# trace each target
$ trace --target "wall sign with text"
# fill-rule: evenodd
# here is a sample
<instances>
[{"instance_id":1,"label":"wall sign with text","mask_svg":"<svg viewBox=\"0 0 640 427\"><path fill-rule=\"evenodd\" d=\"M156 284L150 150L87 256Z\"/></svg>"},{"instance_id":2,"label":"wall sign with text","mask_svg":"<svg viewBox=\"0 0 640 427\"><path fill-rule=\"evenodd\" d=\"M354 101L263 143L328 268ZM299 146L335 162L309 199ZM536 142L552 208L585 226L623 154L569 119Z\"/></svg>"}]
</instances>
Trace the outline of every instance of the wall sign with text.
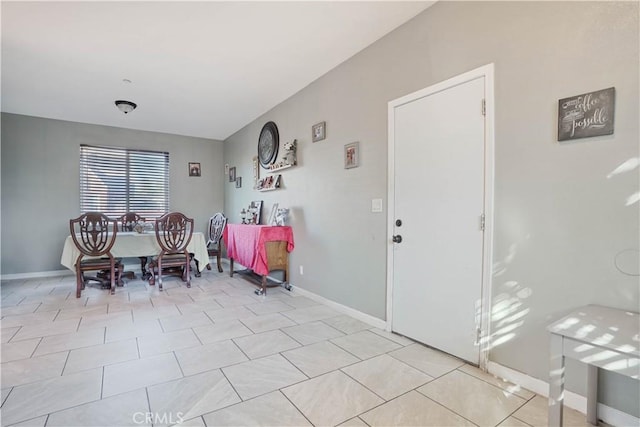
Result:
<instances>
[{"instance_id":1,"label":"wall sign with text","mask_svg":"<svg viewBox=\"0 0 640 427\"><path fill-rule=\"evenodd\" d=\"M604 135L614 134L615 87L610 88L596 91L566 98L559 100L558 109L558 141L562 141Z\"/></svg>"}]
</instances>

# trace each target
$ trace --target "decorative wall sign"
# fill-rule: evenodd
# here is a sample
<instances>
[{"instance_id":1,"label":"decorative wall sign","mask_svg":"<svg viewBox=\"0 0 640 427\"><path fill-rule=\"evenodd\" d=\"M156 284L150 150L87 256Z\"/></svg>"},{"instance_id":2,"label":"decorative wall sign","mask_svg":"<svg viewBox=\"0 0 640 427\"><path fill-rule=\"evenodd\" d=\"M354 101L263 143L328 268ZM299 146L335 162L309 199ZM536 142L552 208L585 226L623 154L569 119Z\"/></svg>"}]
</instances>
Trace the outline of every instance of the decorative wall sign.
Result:
<instances>
[{"instance_id":1,"label":"decorative wall sign","mask_svg":"<svg viewBox=\"0 0 640 427\"><path fill-rule=\"evenodd\" d=\"M562 141L604 135L614 134L615 87L610 88L596 91L566 98L559 100L558 109L558 141Z\"/></svg>"},{"instance_id":2,"label":"decorative wall sign","mask_svg":"<svg viewBox=\"0 0 640 427\"><path fill-rule=\"evenodd\" d=\"M315 142L326 139L326 121L325 123L324 121L319 123L312 126L312 142Z\"/></svg>"},{"instance_id":3,"label":"decorative wall sign","mask_svg":"<svg viewBox=\"0 0 640 427\"><path fill-rule=\"evenodd\" d=\"M201 164L198 162L189 162L188 164L189 172L189 176L200 177L201 175Z\"/></svg>"}]
</instances>

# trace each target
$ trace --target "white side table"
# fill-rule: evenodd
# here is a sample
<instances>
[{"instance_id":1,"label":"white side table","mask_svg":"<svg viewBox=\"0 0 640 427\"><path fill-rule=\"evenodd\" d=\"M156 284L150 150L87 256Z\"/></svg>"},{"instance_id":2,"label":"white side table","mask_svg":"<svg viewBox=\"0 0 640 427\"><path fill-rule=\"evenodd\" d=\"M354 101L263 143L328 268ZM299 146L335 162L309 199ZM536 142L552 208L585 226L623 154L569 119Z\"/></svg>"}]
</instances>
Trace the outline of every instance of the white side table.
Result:
<instances>
[{"instance_id":1,"label":"white side table","mask_svg":"<svg viewBox=\"0 0 640 427\"><path fill-rule=\"evenodd\" d=\"M640 380L640 317L638 313L594 305L589 305L578 309L547 327L551 334L550 357L549 408L549 426L561 426L563 412L565 356L588 364L587 389L587 422L597 426L597 407L598 367Z\"/></svg>"}]
</instances>

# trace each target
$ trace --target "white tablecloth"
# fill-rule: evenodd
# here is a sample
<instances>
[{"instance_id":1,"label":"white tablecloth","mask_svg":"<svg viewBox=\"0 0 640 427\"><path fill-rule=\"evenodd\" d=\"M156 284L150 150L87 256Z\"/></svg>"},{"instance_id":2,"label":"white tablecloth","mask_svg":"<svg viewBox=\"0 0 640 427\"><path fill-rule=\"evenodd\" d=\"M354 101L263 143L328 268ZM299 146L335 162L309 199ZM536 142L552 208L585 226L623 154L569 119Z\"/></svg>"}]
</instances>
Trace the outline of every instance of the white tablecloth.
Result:
<instances>
[{"instance_id":1,"label":"white tablecloth","mask_svg":"<svg viewBox=\"0 0 640 427\"><path fill-rule=\"evenodd\" d=\"M121 258L146 256L151 257L158 255L161 250L156 239L155 233L151 232L142 233L132 232L118 232L116 236L116 240L111 250L112 256ZM204 270L209 262L209 259L204 236L202 232L194 232L187 248L189 252L194 254L194 258L199 262L199 266L200 272ZM75 263L80 252L76 247L71 236L68 236L65 241L61 259L61 264L65 267L75 272Z\"/></svg>"}]
</instances>

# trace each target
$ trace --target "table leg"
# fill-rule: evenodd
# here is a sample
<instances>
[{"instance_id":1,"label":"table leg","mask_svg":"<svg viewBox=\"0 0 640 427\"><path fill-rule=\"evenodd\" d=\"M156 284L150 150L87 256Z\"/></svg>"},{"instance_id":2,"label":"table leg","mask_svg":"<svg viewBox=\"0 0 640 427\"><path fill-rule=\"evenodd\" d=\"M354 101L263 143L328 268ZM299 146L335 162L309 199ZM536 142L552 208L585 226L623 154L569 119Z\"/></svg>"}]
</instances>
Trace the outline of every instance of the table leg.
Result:
<instances>
[{"instance_id":1,"label":"table leg","mask_svg":"<svg viewBox=\"0 0 640 427\"><path fill-rule=\"evenodd\" d=\"M598 367L593 365L587 365L588 372L587 375L587 411L586 418L587 422L593 425L597 425L598 423L597 411L598 377Z\"/></svg>"},{"instance_id":2,"label":"table leg","mask_svg":"<svg viewBox=\"0 0 640 427\"><path fill-rule=\"evenodd\" d=\"M563 349L562 350L563 339L561 335L551 334L550 345L550 365L549 388L549 396L548 423L550 427L562 427L563 411L564 387L564 379L565 371Z\"/></svg>"}]
</instances>

